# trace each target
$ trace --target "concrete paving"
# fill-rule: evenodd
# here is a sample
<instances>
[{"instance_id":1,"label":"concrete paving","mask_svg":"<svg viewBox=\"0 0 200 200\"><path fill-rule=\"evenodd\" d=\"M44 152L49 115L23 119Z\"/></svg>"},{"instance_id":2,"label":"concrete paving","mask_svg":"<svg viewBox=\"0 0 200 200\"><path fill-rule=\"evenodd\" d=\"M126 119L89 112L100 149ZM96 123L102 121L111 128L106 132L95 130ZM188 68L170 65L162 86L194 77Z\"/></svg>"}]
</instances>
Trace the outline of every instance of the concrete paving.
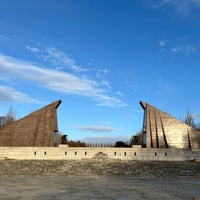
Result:
<instances>
[{"instance_id":1,"label":"concrete paving","mask_svg":"<svg viewBox=\"0 0 200 200\"><path fill-rule=\"evenodd\" d=\"M140 177L118 176L19 176L16 175L12 176L0 176L0 200L30 200L53 200L57 199L62 200L66 199L69 200L81 200L79 199L88 200L153 200L200 200L200 178L190 177L167 178L161 177L148 177L144 178Z\"/></svg>"},{"instance_id":2,"label":"concrete paving","mask_svg":"<svg viewBox=\"0 0 200 200\"><path fill-rule=\"evenodd\" d=\"M200 162L142 162L128 161L106 160L85 160L75 161L71 160L55 161L48 160L44 161L32 160L0 160L0 200L58 200L116 200L196 200L200 200Z\"/></svg>"}]
</instances>

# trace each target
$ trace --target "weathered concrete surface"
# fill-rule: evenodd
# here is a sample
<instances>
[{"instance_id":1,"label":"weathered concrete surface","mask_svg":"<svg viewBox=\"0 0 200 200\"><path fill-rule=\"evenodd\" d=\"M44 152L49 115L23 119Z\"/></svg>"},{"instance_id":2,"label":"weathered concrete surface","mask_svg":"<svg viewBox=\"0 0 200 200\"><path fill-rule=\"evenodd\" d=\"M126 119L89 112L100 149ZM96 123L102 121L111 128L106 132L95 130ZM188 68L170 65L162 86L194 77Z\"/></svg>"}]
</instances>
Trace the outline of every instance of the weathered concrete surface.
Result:
<instances>
[{"instance_id":1,"label":"weathered concrete surface","mask_svg":"<svg viewBox=\"0 0 200 200\"><path fill-rule=\"evenodd\" d=\"M155 178L139 178L124 176L42 176L38 177L36 176L32 177L28 176L14 176L10 177L4 176L0 178L0 200L15 200L19 199L30 200L56 200L54 199L80 200L82 199L87 200L153 200L200 200L200 184L199 179L191 178Z\"/></svg>"},{"instance_id":2,"label":"weathered concrete surface","mask_svg":"<svg viewBox=\"0 0 200 200\"><path fill-rule=\"evenodd\" d=\"M93 200L149 200L163 200L185 200L200 200L200 162L145 162L127 161L107 160L101 159L99 160L87 160L75 161L71 160L59 161L42 161L4 160L0 160L0 200L15 200L19 199L30 200L50 200L59 199L78 200L82 199Z\"/></svg>"},{"instance_id":3,"label":"weathered concrete surface","mask_svg":"<svg viewBox=\"0 0 200 200\"><path fill-rule=\"evenodd\" d=\"M5 159L28 160L71 160L69 159L76 160L89 159L98 158L102 158L100 157L111 159L129 160L131 161L135 160L142 161L200 161L200 151L194 151L183 149L172 149L150 148L152 149L144 148L115 148L107 147L103 148L99 147L94 148L90 147L0 147L0 159Z\"/></svg>"}]
</instances>

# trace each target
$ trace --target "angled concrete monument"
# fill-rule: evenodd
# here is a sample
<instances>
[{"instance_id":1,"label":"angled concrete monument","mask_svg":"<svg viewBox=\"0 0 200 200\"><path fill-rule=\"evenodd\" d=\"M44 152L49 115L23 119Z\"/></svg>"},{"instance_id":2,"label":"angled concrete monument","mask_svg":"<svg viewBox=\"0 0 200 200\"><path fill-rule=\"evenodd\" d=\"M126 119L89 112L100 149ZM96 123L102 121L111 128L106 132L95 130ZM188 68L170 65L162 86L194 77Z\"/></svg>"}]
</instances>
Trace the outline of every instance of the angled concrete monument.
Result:
<instances>
[{"instance_id":1,"label":"angled concrete monument","mask_svg":"<svg viewBox=\"0 0 200 200\"><path fill-rule=\"evenodd\" d=\"M28 115L21 119L16 121L9 125L5 126L5 127L0 129L0 146L22 147L28 147L26 146L34 147L34 146L38 147L49 146L49 147L54 146L54 134L58 131L57 122L57 115L56 110L60 104L62 100L59 100L48 105Z\"/></svg>"},{"instance_id":2,"label":"angled concrete monument","mask_svg":"<svg viewBox=\"0 0 200 200\"><path fill-rule=\"evenodd\" d=\"M168 114L163 112L147 103L141 101L140 104L144 110L144 114L143 133L146 134L146 144L147 148L172 148L193 149L200 149L200 132L184 123L174 118Z\"/></svg>"}]
</instances>

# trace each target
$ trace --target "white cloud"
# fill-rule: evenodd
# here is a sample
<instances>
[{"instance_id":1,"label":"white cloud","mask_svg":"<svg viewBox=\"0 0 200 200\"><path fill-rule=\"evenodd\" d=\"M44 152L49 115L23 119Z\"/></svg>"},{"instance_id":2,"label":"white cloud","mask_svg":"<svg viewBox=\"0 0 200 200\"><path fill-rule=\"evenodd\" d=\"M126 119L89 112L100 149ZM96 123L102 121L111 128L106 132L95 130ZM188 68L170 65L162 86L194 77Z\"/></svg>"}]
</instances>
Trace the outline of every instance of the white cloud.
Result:
<instances>
[{"instance_id":1,"label":"white cloud","mask_svg":"<svg viewBox=\"0 0 200 200\"><path fill-rule=\"evenodd\" d=\"M115 93L119 96L123 96L123 93L119 91L118 91Z\"/></svg>"},{"instance_id":2,"label":"white cloud","mask_svg":"<svg viewBox=\"0 0 200 200\"><path fill-rule=\"evenodd\" d=\"M200 9L200 0L162 0L158 1L151 1L151 5L153 8L160 9L160 8L167 9L167 11L171 10L176 13L181 14L179 15L185 16L189 14L194 10L196 9Z\"/></svg>"},{"instance_id":3,"label":"white cloud","mask_svg":"<svg viewBox=\"0 0 200 200\"><path fill-rule=\"evenodd\" d=\"M77 126L76 128L83 131L99 132L112 132L118 129L115 129L117 128L102 126Z\"/></svg>"},{"instance_id":4,"label":"white cloud","mask_svg":"<svg viewBox=\"0 0 200 200\"><path fill-rule=\"evenodd\" d=\"M104 74L106 74L110 71L108 69L104 68L103 69L99 69L98 72Z\"/></svg>"},{"instance_id":5,"label":"white cloud","mask_svg":"<svg viewBox=\"0 0 200 200\"><path fill-rule=\"evenodd\" d=\"M85 68L81 67L77 65L75 60L71 58L64 52L59 50L54 47L50 46L43 49L44 48L33 47L27 46L26 49L32 52L37 53L38 53L39 59L40 57L43 61L47 61L52 65L56 67L56 69L64 69L66 68L71 70L75 72L84 72L89 71Z\"/></svg>"},{"instance_id":6,"label":"white cloud","mask_svg":"<svg viewBox=\"0 0 200 200\"><path fill-rule=\"evenodd\" d=\"M168 40L160 40L159 43L160 48L161 47L165 47L167 44Z\"/></svg>"},{"instance_id":7,"label":"white cloud","mask_svg":"<svg viewBox=\"0 0 200 200\"><path fill-rule=\"evenodd\" d=\"M84 68L77 65L75 60L72 58L71 58L65 53L52 46L44 48L45 49L35 47L31 47L28 45L27 44L26 49L34 53L38 53L39 58L43 60L43 61L47 61L58 70L66 69L66 68L71 70L73 72L85 73L89 71L87 68ZM108 73L108 69L104 68L100 69L97 69L97 71L95 73L96 78L99 79L99 85L101 85L107 87L108 89L112 89L111 83L106 80L105 81L104 75ZM40 46L40 45L41 44L37 45Z\"/></svg>"},{"instance_id":8,"label":"white cloud","mask_svg":"<svg viewBox=\"0 0 200 200\"><path fill-rule=\"evenodd\" d=\"M21 92L14 89L14 88L7 86L0 85L0 102L17 102L34 103L38 103L40 102L36 100Z\"/></svg>"},{"instance_id":9,"label":"white cloud","mask_svg":"<svg viewBox=\"0 0 200 200\"><path fill-rule=\"evenodd\" d=\"M44 87L48 89L67 94L72 94L76 95L85 96L95 100L99 102L99 105L114 107L122 107L126 105L126 104L116 97L109 94L107 90L100 85L97 81L88 79L84 77L80 77L66 72L55 70L44 68L32 63L20 60L0 54L0 66L1 74L7 76L14 77L15 79L19 79L27 81L37 85L41 87Z\"/></svg>"},{"instance_id":10,"label":"white cloud","mask_svg":"<svg viewBox=\"0 0 200 200\"><path fill-rule=\"evenodd\" d=\"M98 69L96 73L96 77L100 79L103 79L103 75L108 73L108 69L104 69L106 68L102 69Z\"/></svg>"},{"instance_id":11,"label":"white cloud","mask_svg":"<svg viewBox=\"0 0 200 200\"><path fill-rule=\"evenodd\" d=\"M37 53L42 53L42 52L39 48L35 47L26 46L26 49L32 52Z\"/></svg>"},{"instance_id":12,"label":"white cloud","mask_svg":"<svg viewBox=\"0 0 200 200\"><path fill-rule=\"evenodd\" d=\"M182 37L177 37L176 39L172 40L163 39L159 40L159 45L161 50L166 52L175 53L181 53L187 55L192 54L190 53L195 53L196 51L196 47L195 49L194 45L189 45L188 42L188 37L186 36ZM169 42L171 43L169 46ZM175 44L172 44L173 43Z\"/></svg>"},{"instance_id":13,"label":"white cloud","mask_svg":"<svg viewBox=\"0 0 200 200\"><path fill-rule=\"evenodd\" d=\"M194 53L195 52L195 48L193 46L189 45L181 45L177 46L171 49L171 52L176 53L182 53L186 55L191 54L189 53Z\"/></svg>"},{"instance_id":14,"label":"white cloud","mask_svg":"<svg viewBox=\"0 0 200 200\"><path fill-rule=\"evenodd\" d=\"M127 104L123 102L118 98L116 97L103 94L97 94L96 97L97 100L100 100L100 103L98 105L102 106L115 107L123 107L127 106Z\"/></svg>"},{"instance_id":15,"label":"white cloud","mask_svg":"<svg viewBox=\"0 0 200 200\"><path fill-rule=\"evenodd\" d=\"M111 84L107 81L106 80L102 80L101 82L100 80L101 85L105 86L110 89L112 89L112 88Z\"/></svg>"}]
</instances>

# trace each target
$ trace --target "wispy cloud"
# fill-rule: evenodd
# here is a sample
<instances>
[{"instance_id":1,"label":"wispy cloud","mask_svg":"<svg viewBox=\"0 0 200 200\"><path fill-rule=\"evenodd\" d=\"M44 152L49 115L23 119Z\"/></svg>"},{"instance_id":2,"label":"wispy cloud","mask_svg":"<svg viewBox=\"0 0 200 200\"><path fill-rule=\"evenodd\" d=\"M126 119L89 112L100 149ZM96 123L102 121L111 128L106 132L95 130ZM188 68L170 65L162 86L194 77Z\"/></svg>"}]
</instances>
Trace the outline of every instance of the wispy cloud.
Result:
<instances>
[{"instance_id":1,"label":"wispy cloud","mask_svg":"<svg viewBox=\"0 0 200 200\"><path fill-rule=\"evenodd\" d=\"M77 126L76 128L83 131L98 132L112 132L118 130L116 128L104 126Z\"/></svg>"},{"instance_id":2,"label":"wispy cloud","mask_svg":"<svg viewBox=\"0 0 200 200\"><path fill-rule=\"evenodd\" d=\"M197 52L197 47L196 49L195 45L188 44L191 43L191 42L187 36L183 36L185 37L178 37L174 39L160 39L159 42L159 47L162 52L173 53L178 53L182 54L187 55Z\"/></svg>"},{"instance_id":3,"label":"wispy cloud","mask_svg":"<svg viewBox=\"0 0 200 200\"><path fill-rule=\"evenodd\" d=\"M32 52L37 53L41 53L44 52L39 49L40 48L34 47L32 47L28 45L27 47L26 45L26 49Z\"/></svg>"},{"instance_id":4,"label":"wispy cloud","mask_svg":"<svg viewBox=\"0 0 200 200\"><path fill-rule=\"evenodd\" d=\"M71 58L65 53L59 50L54 47L49 47L45 49L45 51L47 54L48 55L44 58L49 60L55 65L60 66L67 67L74 71L79 72L87 71L87 69L79 66L77 65L75 60Z\"/></svg>"},{"instance_id":5,"label":"wispy cloud","mask_svg":"<svg viewBox=\"0 0 200 200\"><path fill-rule=\"evenodd\" d=\"M0 34L0 43L3 45L5 45L5 48L12 49L14 48L14 46L11 39L8 37L4 35Z\"/></svg>"},{"instance_id":6,"label":"wispy cloud","mask_svg":"<svg viewBox=\"0 0 200 200\"><path fill-rule=\"evenodd\" d=\"M116 97L109 93L108 93L107 89L100 84L96 81L80 76L75 75L62 71L49 69L42 67L36 65L30 62L27 62L0 54L0 66L1 74L7 76L17 79L21 79L42 87L59 92L67 94L71 94L88 97L99 102L98 104L100 105L112 107L122 107L126 105L126 104Z\"/></svg>"},{"instance_id":7,"label":"wispy cloud","mask_svg":"<svg viewBox=\"0 0 200 200\"><path fill-rule=\"evenodd\" d=\"M179 45L171 49L171 52L176 53L182 53L186 55L191 54L189 53L194 53L196 51L194 47L191 45Z\"/></svg>"},{"instance_id":8,"label":"wispy cloud","mask_svg":"<svg viewBox=\"0 0 200 200\"><path fill-rule=\"evenodd\" d=\"M176 91L174 87L169 83L165 82L162 80L158 83L157 89L154 94L157 95L172 95L176 94Z\"/></svg>"},{"instance_id":9,"label":"wispy cloud","mask_svg":"<svg viewBox=\"0 0 200 200\"><path fill-rule=\"evenodd\" d=\"M105 80L105 76L104 78L105 74L107 74L109 72L108 69L103 68L101 69L97 69L96 73L95 71L95 76L99 81L100 83L109 89L112 89L111 83L109 81Z\"/></svg>"},{"instance_id":10,"label":"wispy cloud","mask_svg":"<svg viewBox=\"0 0 200 200\"><path fill-rule=\"evenodd\" d=\"M7 37L0 34L0 41L7 42L11 40Z\"/></svg>"},{"instance_id":11,"label":"wispy cloud","mask_svg":"<svg viewBox=\"0 0 200 200\"><path fill-rule=\"evenodd\" d=\"M123 96L123 93L120 91L118 91L115 93L119 96Z\"/></svg>"},{"instance_id":12,"label":"wispy cloud","mask_svg":"<svg viewBox=\"0 0 200 200\"><path fill-rule=\"evenodd\" d=\"M200 9L200 0L160 0L158 1L151 1L151 7L157 9L163 9L168 12L172 12L177 13L180 15L185 16L189 14L193 11L199 9Z\"/></svg>"},{"instance_id":13,"label":"wispy cloud","mask_svg":"<svg viewBox=\"0 0 200 200\"><path fill-rule=\"evenodd\" d=\"M49 47L41 48L40 46L36 47L32 47L28 45L27 44L26 49L32 52L37 54L38 56L38 57L47 62L48 61L53 67L54 65L56 69L64 69L66 68L76 72L86 72L87 70L87 68L84 68L77 65L75 60L69 56L64 52L56 48L51 46Z\"/></svg>"},{"instance_id":14,"label":"wispy cloud","mask_svg":"<svg viewBox=\"0 0 200 200\"><path fill-rule=\"evenodd\" d=\"M159 46L163 48L164 47L167 45L168 41L168 40L161 39L159 42Z\"/></svg>"},{"instance_id":15,"label":"wispy cloud","mask_svg":"<svg viewBox=\"0 0 200 200\"><path fill-rule=\"evenodd\" d=\"M28 96L28 95L16 90L13 88L9 86L6 86L0 85L0 102L15 102L32 103L40 103L39 101L32 98Z\"/></svg>"}]
</instances>

